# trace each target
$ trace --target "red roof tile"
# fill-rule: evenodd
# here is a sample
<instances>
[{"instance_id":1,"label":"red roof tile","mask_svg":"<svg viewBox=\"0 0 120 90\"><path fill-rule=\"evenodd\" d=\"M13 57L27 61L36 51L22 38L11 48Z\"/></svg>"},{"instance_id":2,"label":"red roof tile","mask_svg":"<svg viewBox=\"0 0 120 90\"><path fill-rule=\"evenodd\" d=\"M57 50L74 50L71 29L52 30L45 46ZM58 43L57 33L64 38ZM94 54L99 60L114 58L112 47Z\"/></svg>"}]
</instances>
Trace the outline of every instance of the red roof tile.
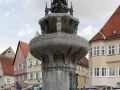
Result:
<instances>
[{"instance_id":1,"label":"red roof tile","mask_svg":"<svg viewBox=\"0 0 120 90\"><path fill-rule=\"evenodd\" d=\"M27 43L20 41L20 46L22 50L25 57L26 58L28 54L29 50L29 45Z\"/></svg>"},{"instance_id":2,"label":"red roof tile","mask_svg":"<svg viewBox=\"0 0 120 90\"><path fill-rule=\"evenodd\" d=\"M108 21L100 31L101 32L99 32L89 41L92 42L90 41L104 40L105 38L105 40L117 38L120 38L120 6L119 6L112 16L110 18Z\"/></svg>"},{"instance_id":3,"label":"red roof tile","mask_svg":"<svg viewBox=\"0 0 120 90\"><path fill-rule=\"evenodd\" d=\"M1 55L0 56L0 61L4 75L8 75L13 76L14 74L14 68L13 63L14 59L12 58Z\"/></svg>"},{"instance_id":4,"label":"red roof tile","mask_svg":"<svg viewBox=\"0 0 120 90\"><path fill-rule=\"evenodd\" d=\"M27 43L20 41L19 42L17 48L16 53L13 64L14 64L18 50L19 46L20 47L22 51L25 58L26 58L29 52L29 45Z\"/></svg>"},{"instance_id":5,"label":"red roof tile","mask_svg":"<svg viewBox=\"0 0 120 90\"><path fill-rule=\"evenodd\" d=\"M78 65L85 66L83 67L88 67L88 59L85 57L81 59L78 63Z\"/></svg>"}]
</instances>

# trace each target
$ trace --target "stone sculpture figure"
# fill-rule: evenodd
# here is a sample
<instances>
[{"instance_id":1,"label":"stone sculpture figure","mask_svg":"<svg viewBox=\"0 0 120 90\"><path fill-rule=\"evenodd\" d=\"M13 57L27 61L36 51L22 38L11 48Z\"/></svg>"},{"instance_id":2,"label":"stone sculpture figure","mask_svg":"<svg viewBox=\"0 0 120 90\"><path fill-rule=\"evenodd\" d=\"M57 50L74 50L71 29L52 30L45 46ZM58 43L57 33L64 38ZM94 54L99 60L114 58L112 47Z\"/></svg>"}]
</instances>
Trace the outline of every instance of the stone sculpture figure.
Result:
<instances>
[{"instance_id":1,"label":"stone sculpture figure","mask_svg":"<svg viewBox=\"0 0 120 90\"><path fill-rule=\"evenodd\" d=\"M46 16L49 12L50 11L53 13L66 13L70 12L71 16L73 14L73 10L72 3L71 4L71 8L68 8L68 1L66 0L55 0L51 1L51 8L47 8L47 4L46 3L45 14Z\"/></svg>"}]
</instances>

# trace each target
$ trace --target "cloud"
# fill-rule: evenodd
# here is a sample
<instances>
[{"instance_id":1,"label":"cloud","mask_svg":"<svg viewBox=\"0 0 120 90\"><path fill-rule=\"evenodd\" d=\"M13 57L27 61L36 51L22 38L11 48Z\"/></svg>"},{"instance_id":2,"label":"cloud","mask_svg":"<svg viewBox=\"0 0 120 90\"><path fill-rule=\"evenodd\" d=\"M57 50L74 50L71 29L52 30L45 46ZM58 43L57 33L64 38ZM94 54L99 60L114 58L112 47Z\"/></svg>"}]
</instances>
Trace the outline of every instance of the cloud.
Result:
<instances>
[{"instance_id":1,"label":"cloud","mask_svg":"<svg viewBox=\"0 0 120 90\"><path fill-rule=\"evenodd\" d=\"M9 48L9 46L2 46L4 47L0 48L0 54L4 52L5 50ZM15 54L17 46L11 45L13 46L11 46Z\"/></svg>"},{"instance_id":2,"label":"cloud","mask_svg":"<svg viewBox=\"0 0 120 90\"><path fill-rule=\"evenodd\" d=\"M9 11L4 14L4 18L6 18L12 13Z\"/></svg>"},{"instance_id":3,"label":"cloud","mask_svg":"<svg viewBox=\"0 0 120 90\"><path fill-rule=\"evenodd\" d=\"M0 49L0 54L5 51L5 50L9 47L5 46L1 48Z\"/></svg>"},{"instance_id":4,"label":"cloud","mask_svg":"<svg viewBox=\"0 0 120 90\"><path fill-rule=\"evenodd\" d=\"M107 16L113 13L115 10L120 4L120 0L68 0L69 2L69 6L71 1L72 3L73 1L74 15L77 16L79 18L86 18L92 20L94 20L102 18L105 16ZM45 2L47 1L50 7L50 1L52 0L26 0L25 2L25 6L31 10L30 12L35 13L42 12L41 14L45 13L44 12L45 6Z\"/></svg>"},{"instance_id":5,"label":"cloud","mask_svg":"<svg viewBox=\"0 0 120 90\"><path fill-rule=\"evenodd\" d=\"M101 18L103 18L103 17L108 15L114 12L117 7L119 6L120 2L120 0L68 0L74 3L73 4L73 5L75 13L76 16L81 17L88 18L93 20Z\"/></svg>"},{"instance_id":6,"label":"cloud","mask_svg":"<svg viewBox=\"0 0 120 90\"><path fill-rule=\"evenodd\" d=\"M35 29L32 25L28 24L27 24L20 30L19 31L18 36L21 37L27 37L33 35L35 31Z\"/></svg>"},{"instance_id":7,"label":"cloud","mask_svg":"<svg viewBox=\"0 0 120 90\"><path fill-rule=\"evenodd\" d=\"M10 4L16 2L18 0L0 0L0 3Z\"/></svg>"},{"instance_id":8,"label":"cloud","mask_svg":"<svg viewBox=\"0 0 120 90\"><path fill-rule=\"evenodd\" d=\"M87 39L88 40L89 40L98 32L98 28L97 28L93 26L89 25L82 30L83 31L78 31L78 35L83 37Z\"/></svg>"}]
</instances>

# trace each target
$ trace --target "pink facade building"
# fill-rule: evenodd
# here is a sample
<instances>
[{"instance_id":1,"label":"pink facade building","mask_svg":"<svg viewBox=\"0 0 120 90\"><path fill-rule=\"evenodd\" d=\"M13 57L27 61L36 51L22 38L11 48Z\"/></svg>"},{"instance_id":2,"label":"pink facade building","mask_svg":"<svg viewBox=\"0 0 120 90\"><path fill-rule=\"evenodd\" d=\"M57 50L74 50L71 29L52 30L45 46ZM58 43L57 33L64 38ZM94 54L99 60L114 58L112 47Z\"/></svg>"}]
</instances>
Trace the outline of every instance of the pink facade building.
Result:
<instances>
[{"instance_id":1,"label":"pink facade building","mask_svg":"<svg viewBox=\"0 0 120 90\"><path fill-rule=\"evenodd\" d=\"M13 65L14 63L14 74L16 78L15 80L17 80L15 81L19 83L17 84L19 84L21 88L23 88L27 86L26 79L27 81L27 74L26 69L27 71L26 67L27 69L26 65L27 67L26 63L27 65L26 60L26 58L28 54L29 50L29 45L27 43L20 41L19 42L17 48L16 54L14 60Z\"/></svg>"}]
</instances>

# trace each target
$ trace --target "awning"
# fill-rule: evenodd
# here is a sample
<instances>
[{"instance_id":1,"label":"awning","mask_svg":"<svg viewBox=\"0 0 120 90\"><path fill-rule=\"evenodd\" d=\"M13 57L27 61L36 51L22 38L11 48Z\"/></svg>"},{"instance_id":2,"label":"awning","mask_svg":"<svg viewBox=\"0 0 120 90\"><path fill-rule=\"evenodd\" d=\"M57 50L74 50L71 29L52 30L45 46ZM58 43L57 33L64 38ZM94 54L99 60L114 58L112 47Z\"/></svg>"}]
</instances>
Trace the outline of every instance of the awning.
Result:
<instances>
[{"instance_id":1,"label":"awning","mask_svg":"<svg viewBox=\"0 0 120 90\"><path fill-rule=\"evenodd\" d=\"M42 84L33 84L35 85L31 85L25 88L21 89L22 90L40 90L38 89L42 88Z\"/></svg>"},{"instance_id":2,"label":"awning","mask_svg":"<svg viewBox=\"0 0 120 90\"><path fill-rule=\"evenodd\" d=\"M34 84L33 87L34 90L40 90L38 89L42 88L42 84Z\"/></svg>"}]
</instances>

